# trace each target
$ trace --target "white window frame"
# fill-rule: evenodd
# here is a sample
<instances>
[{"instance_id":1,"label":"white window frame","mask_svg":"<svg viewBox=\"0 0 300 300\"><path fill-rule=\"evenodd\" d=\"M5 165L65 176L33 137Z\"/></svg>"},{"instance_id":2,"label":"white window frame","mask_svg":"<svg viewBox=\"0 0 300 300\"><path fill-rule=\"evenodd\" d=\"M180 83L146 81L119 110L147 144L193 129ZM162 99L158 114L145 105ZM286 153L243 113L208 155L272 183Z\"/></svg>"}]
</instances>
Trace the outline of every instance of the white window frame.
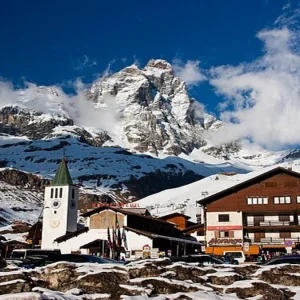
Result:
<instances>
[{"instance_id":1,"label":"white window frame","mask_svg":"<svg viewBox=\"0 0 300 300\"><path fill-rule=\"evenodd\" d=\"M247 204L250 205L261 205L268 204L268 197L258 196L250 196L252 197L247 197Z\"/></svg>"},{"instance_id":2,"label":"white window frame","mask_svg":"<svg viewBox=\"0 0 300 300\"><path fill-rule=\"evenodd\" d=\"M273 200L274 204L291 204L291 197L289 196L275 196ZM297 197L297 202L298 200L298 195Z\"/></svg>"}]
</instances>

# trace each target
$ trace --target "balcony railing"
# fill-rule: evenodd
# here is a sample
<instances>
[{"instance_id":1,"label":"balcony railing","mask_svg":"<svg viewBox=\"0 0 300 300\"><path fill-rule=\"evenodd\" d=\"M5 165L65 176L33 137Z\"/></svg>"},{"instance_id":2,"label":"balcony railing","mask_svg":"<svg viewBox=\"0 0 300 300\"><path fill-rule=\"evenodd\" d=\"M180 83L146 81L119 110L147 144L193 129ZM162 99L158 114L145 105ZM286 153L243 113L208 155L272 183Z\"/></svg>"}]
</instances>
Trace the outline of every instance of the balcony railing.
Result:
<instances>
[{"instance_id":1,"label":"balcony railing","mask_svg":"<svg viewBox=\"0 0 300 300\"><path fill-rule=\"evenodd\" d=\"M262 221L258 222L247 222L243 225L246 226L284 226L299 225L294 222L288 221Z\"/></svg>"},{"instance_id":2,"label":"balcony railing","mask_svg":"<svg viewBox=\"0 0 300 300\"><path fill-rule=\"evenodd\" d=\"M269 237L271 238L262 238L258 239L258 240L253 238L251 239L251 243L255 243L272 244L284 244L285 241L291 241L293 243L300 243L300 237L296 238L275 238Z\"/></svg>"}]
</instances>

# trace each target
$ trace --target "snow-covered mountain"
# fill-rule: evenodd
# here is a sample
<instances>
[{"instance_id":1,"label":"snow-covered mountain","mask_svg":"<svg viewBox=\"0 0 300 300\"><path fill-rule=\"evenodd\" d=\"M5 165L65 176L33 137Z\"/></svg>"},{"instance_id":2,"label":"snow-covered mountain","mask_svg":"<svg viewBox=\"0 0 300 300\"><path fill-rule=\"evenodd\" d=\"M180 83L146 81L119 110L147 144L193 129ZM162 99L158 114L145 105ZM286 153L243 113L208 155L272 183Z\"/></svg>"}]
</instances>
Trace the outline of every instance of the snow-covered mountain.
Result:
<instances>
[{"instance_id":1,"label":"snow-covered mountain","mask_svg":"<svg viewBox=\"0 0 300 300\"><path fill-rule=\"evenodd\" d=\"M150 60L144 68L139 69L135 64L107 77L97 80L88 88L79 88L76 95L67 95L60 87L47 87L30 84L25 88L16 90L10 89L0 94L0 167L5 168L5 172L20 170L39 175L45 178L52 178L65 148L71 174L75 182L82 185L81 202L83 206L90 206L92 201L101 201L104 194L108 200L119 202L135 201L166 189L179 187L220 172L228 172L245 173L251 170L298 158L300 154L298 150L274 152L251 148L241 142L219 145L213 144L209 138L212 133L220 129L224 124L204 111L201 104L189 96L185 83L175 76L171 65L163 60ZM24 186L15 184L22 190Z\"/></svg>"}]
</instances>

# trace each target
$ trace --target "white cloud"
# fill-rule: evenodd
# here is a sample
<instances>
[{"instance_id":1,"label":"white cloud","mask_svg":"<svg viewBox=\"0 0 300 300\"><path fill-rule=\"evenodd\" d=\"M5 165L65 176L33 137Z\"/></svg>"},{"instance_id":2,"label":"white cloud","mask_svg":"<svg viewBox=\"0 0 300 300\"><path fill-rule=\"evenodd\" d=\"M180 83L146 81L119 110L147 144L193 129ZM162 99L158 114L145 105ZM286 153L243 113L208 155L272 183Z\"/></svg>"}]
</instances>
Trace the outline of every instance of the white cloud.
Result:
<instances>
[{"instance_id":1,"label":"white cloud","mask_svg":"<svg viewBox=\"0 0 300 300\"><path fill-rule=\"evenodd\" d=\"M74 60L71 55L70 57L73 69L77 71L81 71L86 68L89 67L91 67L97 65L97 64L96 60L91 60L87 55L83 55L83 57L75 60Z\"/></svg>"},{"instance_id":2,"label":"white cloud","mask_svg":"<svg viewBox=\"0 0 300 300\"><path fill-rule=\"evenodd\" d=\"M199 84L201 82L207 79L205 75L202 72L202 71L199 66L201 61L197 60L188 60L185 64L182 60L176 59L175 59L172 64L175 75L182 80L189 86L195 86Z\"/></svg>"},{"instance_id":3,"label":"white cloud","mask_svg":"<svg viewBox=\"0 0 300 300\"><path fill-rule=\"evenodd\" d=\"M214 136L214 140L220 142L226 142L238 139L248 139L262 146L275 149L300 144L300 136L299 132L300 124L300 83L299 79L300 71L300 59L298 48L300 42L298 32L285 28L280 29L264 30L256 35L264 44L264 55L258 59L248 64L241 64L237 66L222 66L211 69L211 76L210 83L216 88L216 92L227 97L221 106L221 119L227 124L223 130L219 132Z\"/></svg>"},{"instance_id":4,"label":"white cloud","mask_svg":"<svg viewBox=\"0 0 300 300\"><path fill-rule=\"evenodd\" d=\"M0 109L6 106L18 106L26 109L38 111L52 116L59 115L69 117L73 120L75 125L82 126L91 127L96 129L114 133L116 127L119 119L119 112L115 97L106 95L101 98L101 103L95 103L87 98L86 92L87 87L79 78L73 82L73 85L75 92L74 94L67 94L58 86L47 87L43 86L38 86L33 83L26 82L24 88L15 88L10 82L0 81Z\"/></svg>"}]
</instances>

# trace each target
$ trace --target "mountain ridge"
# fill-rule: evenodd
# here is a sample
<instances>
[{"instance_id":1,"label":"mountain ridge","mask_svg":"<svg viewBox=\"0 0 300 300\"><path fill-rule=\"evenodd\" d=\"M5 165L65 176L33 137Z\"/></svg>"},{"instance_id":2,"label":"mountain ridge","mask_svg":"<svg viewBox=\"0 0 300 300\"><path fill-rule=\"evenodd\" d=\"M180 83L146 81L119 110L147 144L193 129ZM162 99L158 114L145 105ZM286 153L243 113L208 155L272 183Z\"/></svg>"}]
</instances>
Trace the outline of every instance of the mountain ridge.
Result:
<instances>
[{"instance_id":1,"label":"mountain ridge","mask_svg":"<svg viewBox=\"0 0 300 300\"><path fill-rule=\"evenodd\" d=\"M90 205L94 201L101 201L101 195L108 195L112 201L121 202L135 201L166 189L177 187L194 182L204 177L223 172L245 173L266 166L295 159L300 156L299 151L293 150L274 152L261 149L251 149L240 141L235 141L221 145L215 145L209 139L210 135L225 125L213 116L206 113L200 103L190 97L184 82L175 76L171 64L163 60L150 60L144 68L140 69L135 65L127 67L107 77L96 80L88 89L79 89L77 95L66 95L61 88L40 86L29 84L27 88L14 91L15 96L0 103L0 167L8 167L38 175L50 180L54 175L65 148L71 174L77 184L82 185L83 206Z\"/></svg>"}]
</instances>

